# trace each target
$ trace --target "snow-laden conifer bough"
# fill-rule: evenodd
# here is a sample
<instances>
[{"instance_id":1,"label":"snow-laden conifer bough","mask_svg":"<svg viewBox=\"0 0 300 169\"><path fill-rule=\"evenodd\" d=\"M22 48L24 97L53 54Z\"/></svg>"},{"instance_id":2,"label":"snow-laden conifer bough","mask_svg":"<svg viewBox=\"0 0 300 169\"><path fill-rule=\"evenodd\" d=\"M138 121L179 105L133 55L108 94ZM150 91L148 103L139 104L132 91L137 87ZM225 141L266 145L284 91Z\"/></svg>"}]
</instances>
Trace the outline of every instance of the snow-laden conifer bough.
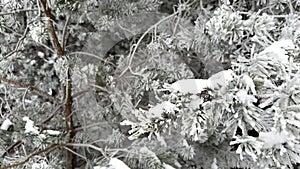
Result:
<instances>
[{"instance_id":1,"label":"snow-laden conifer bough","mask_svg":"<svg viewBox=\"0 0 300 169\"><path fill-rule=\"evenodd\" d=\"M229 70L224 70L217 73L211 76L210 78L206 79L185 79L177 81L172 84L171 85L169 89L180 92L180 93L185 94L189 93L192 94L197 94L202 92L203 90L208 89L221 89L221 88L226 86L229 82L233 80L236 75L235 74L232 69L227 69ZM278 61L284 63L289 63L288 58L286 54L286 50L290 50L295 48L295 46L291 40L280 40L282 41L275 42L260 53L256 56L260 58L261 59L269 59ZM243 82L248 84L245 86L249 86L249 87L251 91L255 96L256 93L254 84L251 78L247 75L243 75Z\"/></svg>"},{"instance_id":2,"label":"snow-laden conifer bough","mask_svg":"<svg viewBox=\"0 0 300 169\"><path fill-rule=\"evenodd\" d=\"M224 70L217 73L211 76L210 78L206 79L185 79L177 81L170 85L169 91L170 90L177 91L183 94L197 94L207 89L216 89L224 87L229 84L229 82L233 80L235 75L234 76L234 72L230 69L228 70Z\"/></svg>"},{"instance_id":3,"label":"snow-laden conifer bough","mask_svg":"<svg viewBox=\"0 0 300 169\"><path fill-rule=\"evenodd\" d=\"M211 76L210 78L206 79L185 79L179 80L171 84L165 84L164 86L166 90L173 92L178 92L182 94L190 94L195 95L200 93L205 90L209 89L214 90L221 90L225 88L234 78L235 74L232 70L228 69L230 70L224 70L217 73ZM153 116L158 115L158 116L162 114L164 112L173 112L174 110L178 110L178 109L175 104L172 103L168 101L163 101L163 102L156 105L148 110L149 114L152 114ZM129 120L125 120L120 124L123 125L132 125L132 122L128 121Z\"/></svg>"},{"instance_id":4,"label":"snow-laden conifer bough","mask_svg":"<svg viewBox=\"0 0 300 169\"><path fill-rule=\"evenodd\" d=\"M224 70L217 73L213 75L207 79L183 79L175 82L168 86L167 87L168 90L178 92L184 94L198 94L205 90L209 89L214 90L221 90L229 84L236 76L236 75L233 71L229 69L230 70ZM275 147L288 141L290 137L289 137L287 133L280 132L274 131L267 132L260 132L258 139L263 142L263 143L261 148L265 149ZM170 111L170 109L175 109L176 107L175 105L167 101L165 101L149 109L149 112L153 114L160 114L165 111ZM252 79L247 75L245 74L241 76L242 83L245 83L246 89L244 92L250 90L253 95L256 95L255 85ZM247 94L243 94L240 92L238 92L237 95L240 99L240 100L257 101L255 97L251 95L251 98L246 98ZM267 53L272 46L266 48L269 50L265 50L261 53L263 54ZM286 45L289 47L291 46L289 41L286 41ZM274 46L279 46L276 42Z\"/></svg>"}]
</instances>

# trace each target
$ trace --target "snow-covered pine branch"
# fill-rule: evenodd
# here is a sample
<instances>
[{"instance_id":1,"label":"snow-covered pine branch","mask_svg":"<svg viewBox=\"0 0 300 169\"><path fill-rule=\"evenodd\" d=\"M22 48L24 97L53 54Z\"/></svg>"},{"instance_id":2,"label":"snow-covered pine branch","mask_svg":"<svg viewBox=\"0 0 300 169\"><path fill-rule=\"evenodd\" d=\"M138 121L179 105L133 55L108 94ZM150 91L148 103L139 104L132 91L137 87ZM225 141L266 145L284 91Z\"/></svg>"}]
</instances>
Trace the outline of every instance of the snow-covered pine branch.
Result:
<instances>
[{"instance_id":1,"label":"snow-covered pine branch","mask_svg":"<svg viewBox=\"0 0 300 169\"><path fill-rule=\"evenodd\" d=\"M221 71L211 76L210 78L206 79L183 79L175 82L171 84L171 86L170 90L177 91L183 94L188 94L186 93L194 94L198 94L205 90L213 90L221 88L226 86L229 82L233 80L235 75L233 71L229 69L230 70L227 70Z\"/></svg>"}]
</instances>

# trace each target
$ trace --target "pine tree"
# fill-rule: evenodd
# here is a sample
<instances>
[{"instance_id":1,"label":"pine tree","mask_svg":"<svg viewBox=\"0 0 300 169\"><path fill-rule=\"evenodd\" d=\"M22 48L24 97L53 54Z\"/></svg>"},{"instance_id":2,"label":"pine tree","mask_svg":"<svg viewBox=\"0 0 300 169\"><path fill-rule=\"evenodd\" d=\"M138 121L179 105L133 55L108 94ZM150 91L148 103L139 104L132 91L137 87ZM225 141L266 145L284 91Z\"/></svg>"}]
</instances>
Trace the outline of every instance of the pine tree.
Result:
<instances>
[{"instance_id":1,"label":"pine tree","mask_svg":"<svg viewBox=\"0 0 300 169\"><path fill-rule=\"evenodd\" d=\"M0 168L114 168L148 169L191 168L292 168L300 162L299 151L300 104L299 49L300 26L299 15L299 2L295 0L215 1L193 0L186 1L144 0L114 0L100 1L96 0L74 1L18 1L0 1L0 41L1 45L0 66L0 135Z\"/></svg>"}]
</instances>

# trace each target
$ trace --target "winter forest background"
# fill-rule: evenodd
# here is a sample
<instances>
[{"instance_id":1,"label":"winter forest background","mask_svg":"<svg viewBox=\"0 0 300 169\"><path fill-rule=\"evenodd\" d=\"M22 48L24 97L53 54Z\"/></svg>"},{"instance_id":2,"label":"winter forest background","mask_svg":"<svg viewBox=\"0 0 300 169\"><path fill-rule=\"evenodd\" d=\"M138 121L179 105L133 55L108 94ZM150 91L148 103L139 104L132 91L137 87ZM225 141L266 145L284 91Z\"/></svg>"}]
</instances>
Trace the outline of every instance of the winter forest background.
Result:
<instances>
[{"instance_id":1,"label":"winter forest background","mask_svg":"<svg viewBox=\"0 0 300 169\"><path fill-rule=\"evenodd\" d=\"M300 162L300 4L300 0L117 0L0 0L0 169L16 168L53 169L190 169L270 168L294 169Z\"/></svg>"}]
</instances>

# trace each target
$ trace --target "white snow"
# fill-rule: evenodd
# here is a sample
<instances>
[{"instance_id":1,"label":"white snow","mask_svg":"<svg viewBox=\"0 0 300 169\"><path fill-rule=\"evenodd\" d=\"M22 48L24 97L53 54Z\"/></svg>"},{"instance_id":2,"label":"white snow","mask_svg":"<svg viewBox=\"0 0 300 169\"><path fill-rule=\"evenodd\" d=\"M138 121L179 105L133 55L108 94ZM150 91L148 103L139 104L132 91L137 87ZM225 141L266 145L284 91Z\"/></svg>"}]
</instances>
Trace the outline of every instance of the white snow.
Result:
<instances>
[{"instance_id":1,"label":"white snow","mask_svg":"<svg viewBox=\"0 0 300 169\"><path fill-rule=\"evenodd\" d=\"M249 89L251 89L249 90L253 93L252 94L256 95L255 85L252 79L249 75L243 75L242 80L243 85L247 86L246 87L247 92Z\"/></svg>"},{"instance_id":2,"label":"white snow","mask_svg":"<svg viewBox=\"0 0 300 169\"><path fill-rule=\"evenodd\" d=\"M94 166L93 169L107 169L107 167Z\"/></svg>"},{"instance_id":3,"label":"white snow","mask_svg":"<svg viewBox=\"0 0 300 169\"><path fill-rule=\"evenodd\" d=\"M200 93L207 88L214 89L228 85L229 82L233 80L234 76L234 74L232 70L223 70L225 71L221 71L213 75L208 79L183 79L173 83L172 85L171 83L171 89L178 91L183 94L188 94L186 93L195 94Z\"/></svg>"},{"instance_id":4,"label":"white snow","mask_svg":"<svg viewBox=\"0 0 300 169\"><path fill-rule=\"evenodd\" d=\"M45 57L45 53L44 53L40 51L39 50L37 54L40 58L44 58Z\"/></svg>"},{"instance_id":5,"label":"white snow","mask_svg":"<svg viewBox=\"0 0 300 169\"><path fill-rule=\"evenodd\" d=\"M46 130L46 133L50 135L56 136L61 134L61 132L60 131L52 130Z\"/></svg>"},{"instance_id":6,"label":"white snow","mask_svg":"<svg viewBox=\"0 0 300 169\"><path fill-rule=\"evenodd\" d=\"M109 166L107 167L94 166L93 169L130 169L124 162L116 158L111 158L109 164Z\"/></svg>"},{"instance_id":7,"label":"white snow","mask_svg":"<svg viewBox=\"0 0 300 169\"><path fill-rule=\"evenodd\" d=\"M279 62L286 64L290 63L289 62L289 60L286 49L287 50L290 50L295 49L295 46L292 40L288 39L286 40L282 40L275 42L271 45L266 48L260 53L259 52L258 58L268 58L273 60Z\"/></svg>"},{"instance_id":8,"label":"white snow","mask_svg":"<svg viewBox=\"0 0 300 169\"><path fill-rule=\"evenodd\" d=\"M168 101L165 101L161 103L151 108L150 108L148 112L152 114L155 114L160 115L165 112L170 113L171 113L178 109L175 104L172 103Z\"/></svg>"},{"instance_id":9,"label":"white snow","mask_svg":"<svg viewBox=\"0 0 300 169\"><path fill-rule=\"evenodd\" d=\"M210 82L206 79L182 79L184 80L180 80L172 84L171 83L171 88L176 91L178 91L183 94L189 94L187 93L193 94L202 93L200 92L206 89L206 88L210 88L211 86Z\"/></svg>"},{"instance_id":10,"label":"white snow","mask_svg":"<svg viewBox=\"0 0 300 169\"><path fill-rule=\"evenodd\" d=\"M163 163L163 165L164 169L175 169L175 168L165 163Z\"/></svg>"},{"instance_id":11,"label":"white snow","mask_svg":"<svg viewBox=\"0 0 300 169\"><path fill-rule=\"evenodd\" d=\"M259 135L258 139L262 140L264 143L262 147L263 149L267 149L275 147L288 141L289 139L289 134L286 132L279 132L275 131L272 131L268 132L260 132Z\"/></svg>"},{"instance_id":12,"label":"white snow","mask_svg":"<svg viewBox=\"0 0 300 169\"><path fill-rule=\"evenodd\" d=\"M128 120L124 120L119 124L122 125L133 125L134 123Z\"/></svg>"},{"instance_id":13,"label":"white snow","mask_svg":"<svg viewBox=\"0 0 300 169\"><path fill-rule=\"evenodd\" d=\"M42 162L32 164L32 169L45 169L49 168L48 163L47 165L46 161L42 161Z\"/></svg>"},{"instance_id":14,"label":"white snow","mask_svg":"<svg viewBox=\"0 0 300 169\"><path fill-rule=\"evenodd\" d=\"M25 133L39 134L38 128L35 126L34 127L34 123L33 121L28 118L30 117L23 117L23 119L21 120L26 121L25 128Z\"/></svg>"},{"instance_id":15,"label":"white snow","mask_svg":"<svg viewBox=\"0 0 300 169\"><path fill-rule=\"evenodd\" d=\"M211 169L218 169L217 163L217 159L215 158L214 157L213 163L211 165Z\"/></svg>"},{"instance_id":16,"label":"white snow","mask_svg":"<svg viewBox=\"0 0 300 169\"><path fill-rule=\"evenodd\" d=\"M215 89L220 87L224 87L230 83L228 82L231 82L234 78L234 73L233 71L229 69L230 70L224 70L217 73L211 76L208 80L209 81L211 85L211 89Z\"/></svg>"},{"instance_id":17,"label":"white snow","mask_svg":"<svg viewBox=\"0 0 300 169\"><path fill-rule=\"evenodd\" d=\"M198 109L200 104L204 103L203 102L203 100L199 97L195 95L194 95L190 97L192 98L190 99L192 99L189 105L192 109ZM194 97L195 96L197 97Z\"/></svg>"},{"instance_id":18,"label":"white snow","mask_svg":"<svg viewBox=\"0 0 300 169\"><path fill-rule=\"evenodd\" d=\"M130 169L124 162L116 158L113 158L111 159L109 165L110 163L110 168L108 169Z\"/></svg>"},{"instance_id":19,"label":"white snow","mask_svg":"<svg viewBox=\"0 0 300 169\"><path fill-rule=\"evenodd\" d=\"M4 120L0 128L2 130L3 130L7 131L12 124L13 126L13 124L9 119L5 119L7 120Z\"/></svg>"},{"instance_id":20,"label":"white snow","mask_svg":"<svg viewBox=\"0 0 300 169\"><path fill-rule=\"evenodd\" d=\"M2 0L3 2L2 1L3 4L7 4L11 3L11 0Z\"/></svg>"},{"instance_id":21,"label":"white snow","mask_svg":"<svg viewBox=\"0 0 300 169\"><path fill-rule=\"evenodd\" d=\"M236 95L241 103L246 105L250 105L252 103L257 101L257 99L252 95L248 95L246 90L239 90L236 94Z\"/></svg>"}]
</instances>

